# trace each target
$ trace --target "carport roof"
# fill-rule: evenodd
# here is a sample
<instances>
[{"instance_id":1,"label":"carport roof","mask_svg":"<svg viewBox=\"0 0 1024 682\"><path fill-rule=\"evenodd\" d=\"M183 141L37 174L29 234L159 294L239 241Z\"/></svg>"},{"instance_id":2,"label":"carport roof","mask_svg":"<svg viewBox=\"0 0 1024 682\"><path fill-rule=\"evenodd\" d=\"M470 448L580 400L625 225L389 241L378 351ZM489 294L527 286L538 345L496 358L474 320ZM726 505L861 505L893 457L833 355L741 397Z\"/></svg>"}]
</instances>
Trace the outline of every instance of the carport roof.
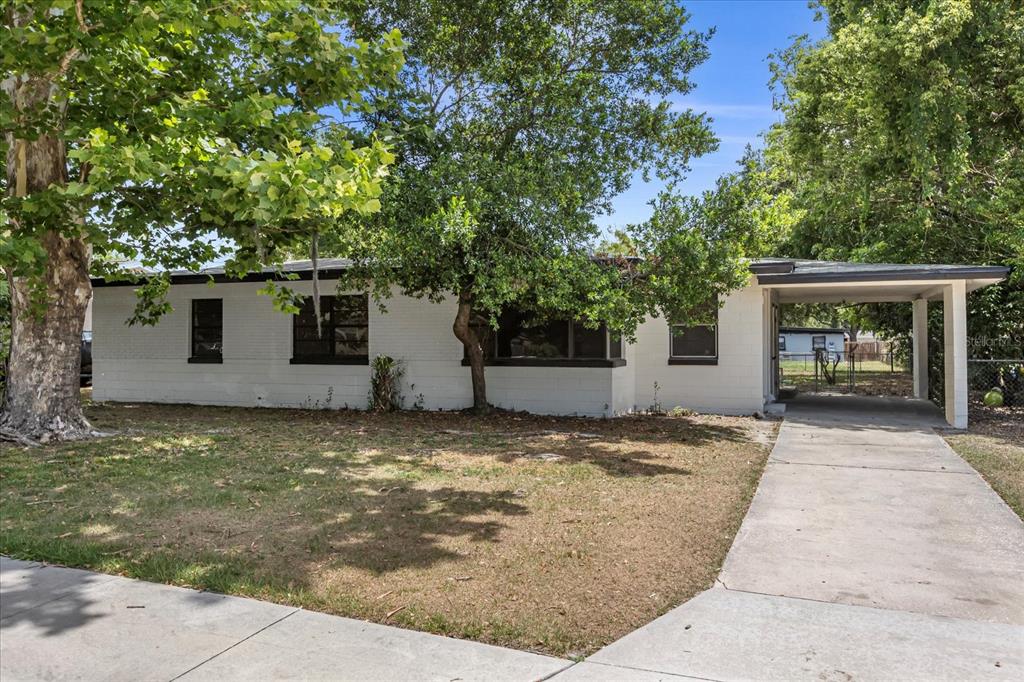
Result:
<instances>
[{"instance_id":1,"label":"carport roof","mask_svg":"<svg viewBox=\"0 0 1024 682\"><path fill-rule=\"evenodd\" d=\"M814 302L833 303L910 301L917 299L931 300L941 298L944 287L954 280L964 280L968 292L1000 281L1008 274L1009 268L1001 266L932 264L879 264L787 259L762 259L751 263L750 268L759 285L770 287L778 292L780 302Z\"/></svg>"},{"instance_id":2,"label":"carport roof","mask_svg":"<svg viewBox=\"0 0 1024 682\"><path fill-rule=\"evenodd\" d=\"M757 275L759 284L770 284L915 280L960 279L991 279L998 281L1007 275L1010 268L999 266L932 264L888 264L786 259L764 259L752 262L749 269Z\"/></svg>"}]
</instances>

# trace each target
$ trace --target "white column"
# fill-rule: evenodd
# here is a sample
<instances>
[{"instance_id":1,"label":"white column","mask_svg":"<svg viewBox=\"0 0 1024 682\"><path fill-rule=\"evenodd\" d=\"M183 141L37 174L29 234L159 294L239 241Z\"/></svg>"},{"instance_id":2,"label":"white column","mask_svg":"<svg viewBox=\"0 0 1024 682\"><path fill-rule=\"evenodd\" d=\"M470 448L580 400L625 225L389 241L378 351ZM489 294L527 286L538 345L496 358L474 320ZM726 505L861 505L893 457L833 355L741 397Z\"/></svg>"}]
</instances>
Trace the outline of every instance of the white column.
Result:
<instances>
[{"instance_id":1,"label":"white column","mask_svg":"<svg viewBox=\"0 0 1024 682\"><path fill-rule=\"evenodd\" d=\"M968 426L967 352L966 309L966 289L964 280L955 280L949 285L945 286L943 291L944 345L945 411L947 422L955 428L964 429Z\"/></svg>"},{"instance_id":2,"label":"white column","mask_svg":"<svg viewBox=\"0 0 1024 682\"><path fill-rule=\"evenodd\" d=\"M926 400L929 396L928 349L928 299L913 300L913 311L912 352L914 397Z\"/></svg>"},{"instance_id":3,"label":"white column","mask_svg":"<svg viewBox=\"0 0 1024 682\"><path fill-rule=\"evenodd\" d=\"M773 347L772 342L772 289L764 287L762 305L762 328L763 398L766 405L778 399L774 387L774 381L772 377L773 367L771 356Z\"/></svg>"}]
</instances>

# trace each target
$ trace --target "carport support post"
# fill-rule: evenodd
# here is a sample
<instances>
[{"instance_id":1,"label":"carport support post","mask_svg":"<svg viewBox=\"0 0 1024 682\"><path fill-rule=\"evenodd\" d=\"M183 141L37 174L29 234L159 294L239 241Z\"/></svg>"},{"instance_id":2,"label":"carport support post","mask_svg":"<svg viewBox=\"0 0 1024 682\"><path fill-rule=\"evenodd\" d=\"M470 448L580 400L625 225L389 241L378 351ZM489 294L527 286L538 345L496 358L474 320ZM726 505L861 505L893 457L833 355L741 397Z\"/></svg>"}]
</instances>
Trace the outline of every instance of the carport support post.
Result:
<instances>
[{"instance_id":1,"label":"carport support post","mask_svg":"<svg viewBox=\"0 0 1024 682\"><path fill-rule=\"evenodd\" d=\"M948 423L955 428L966 429L968 424L967 349L966 310L966 282L962 280L955 280L943 288L944 349L945 415Z\"/></svg>"},{"instance_id":2,"label":"carport support post","mask_svg":"<svg viewBox=\"0 0 1024 682\"><path fill-rule=\"evenodd\" d=\"M927 399L929 395L928 342L928 300L921 298L913 301L913 324L912 339L913 343L912 352L914 397L921 399Z\"/></svg>"}]
</instances>

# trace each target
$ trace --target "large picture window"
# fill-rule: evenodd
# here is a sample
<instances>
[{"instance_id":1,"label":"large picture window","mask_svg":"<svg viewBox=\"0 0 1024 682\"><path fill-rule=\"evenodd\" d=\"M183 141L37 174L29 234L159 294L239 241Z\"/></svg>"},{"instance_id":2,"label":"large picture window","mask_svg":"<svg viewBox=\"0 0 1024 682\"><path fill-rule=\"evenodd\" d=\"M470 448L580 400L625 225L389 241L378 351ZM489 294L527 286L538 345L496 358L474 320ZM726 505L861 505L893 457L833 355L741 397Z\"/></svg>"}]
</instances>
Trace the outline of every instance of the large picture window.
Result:
<instances>
[{"instance_id":1,"label":"large picture window","mask_svg":"<svg viewBox=\"0 0 1024 682\"><path fill-rule=\"evenodd\" d=\"M718 342L717 305L714 316L715 322L704 324L682 325L670 325L670 364L717 364L718 354Z\"/></svg>"},{"instance_id":2,"label":"large picture window","mask_svg":"<svg viewBox=\"0 0 1024 682\"><path fill-rule=\"evenodd\" d=\"M189 362L194 363L222 363L223 331L223 313L222 299L192 299L191 304L191 346Z\"/></svg>"},{"instance_id":3,"label":"large picture window","mask_svg":"<svg viewBox=\"0 0 1024 682\"><path fill-rule=\"evenodd\" d=\"M320 308L321 322L319 335L312 296L306 298L299 313L293 316L293 353L292 364L368 364L368 295L321 296Z\"/></svg>"},{"instance_id":4,"label":"large picture window","mask_svg":"<svg viewBox=\"0 0 1024 682\"><path fill-rule=\"evenodd\" d=\"M499 316L497 330L493 329L484 315L475 315L471 323L480 341L488 364L501 365L584 366L609 367L623 365L621 336L610 333L604 323L592 329L581 321L553 320L538 321L533 319L530 314L510 309Z\"/></svg>"}]
</instances>

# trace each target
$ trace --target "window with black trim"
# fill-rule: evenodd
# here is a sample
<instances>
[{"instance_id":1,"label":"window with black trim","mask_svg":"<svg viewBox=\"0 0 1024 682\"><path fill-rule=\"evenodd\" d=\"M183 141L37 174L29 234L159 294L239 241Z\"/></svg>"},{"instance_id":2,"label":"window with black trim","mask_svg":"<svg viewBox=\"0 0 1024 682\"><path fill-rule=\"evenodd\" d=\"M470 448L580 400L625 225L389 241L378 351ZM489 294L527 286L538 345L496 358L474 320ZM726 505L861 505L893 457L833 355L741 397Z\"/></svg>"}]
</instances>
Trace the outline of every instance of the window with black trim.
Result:
<instances>
[{"instance_id":1,"label":"window with black trim","mask_svg":"<svg viewBox=\"0 0 1024 682\"><path fill-rule=\"evenodd\" d=\"M812 349L815 350L822 349L822 350L826 349L826 335L812 335Z\"/></svg>"},{"instance_id":2,"label":"window with black trim","mask_svg":"<svg viewBox=\"0 0 1024 682\"><path fill-rule=\"evenodd\" d=\"M783 335L779 335L778 340L778 350L782 351L786 351L786 337Z\"/></svg>"},{"instance_id":3,"label":"window with black trim","mask_svg":"<svg viewBox=\"0 0 1024 682\"><path fill-rule=\"evenodd\" d=\"M610 330L609 333L609 359L621 359L623 356L623 342L621 334Z\"/></svg>"},{"instance_id":4,"label":"window with black trim","mask_svg":"<svg viewBox=\"0 0 1024 682\"><path fill-rule=\"evenodd\" d=\"M670 325L670 364L717 364L718 352L718 345L717 323L718 309L716 304L714 315L715 322L711 323L686 325Z\"/></svg>"},{"instance_id":5,"label":"window with black trim","mask_svg":"<svg viewBox=\"0 0 1024 682\"><path fill-rule=\"evenodd\" d=\"M292 364L368 364L368 296L364 294L320 297L320 325L318 329L312 297L306 297L299 313L293 316L293 353Z\"/></svg>"},{"instance_id":6,"label":"window with black trim","mask_svg":"<svg viewBox=\"0 0 1024 682\"><path fill-rule=\"evenodd\" d=\"M196 363L222 363L223 329L223 310L222 299L191 299L191 349L189 362Z\"/></svg>"},{"instance_id":7,"label":"window with black trim","mask_svg":"<svg viewBox=\"0 0 1024 682\"><path fill-rule=\"evenodd\" d=\"M498 316L498 329L493 329L485 315L474 314L471 324L481 342L485 359L489 364L510 365L590 366L612 367L626 364L622 357L622 341L620 335L611 335L603 323L592 329L582 321L554 320L535 320L531 314L515 310L507 310Z\"/></svg>"}]
</instances>

